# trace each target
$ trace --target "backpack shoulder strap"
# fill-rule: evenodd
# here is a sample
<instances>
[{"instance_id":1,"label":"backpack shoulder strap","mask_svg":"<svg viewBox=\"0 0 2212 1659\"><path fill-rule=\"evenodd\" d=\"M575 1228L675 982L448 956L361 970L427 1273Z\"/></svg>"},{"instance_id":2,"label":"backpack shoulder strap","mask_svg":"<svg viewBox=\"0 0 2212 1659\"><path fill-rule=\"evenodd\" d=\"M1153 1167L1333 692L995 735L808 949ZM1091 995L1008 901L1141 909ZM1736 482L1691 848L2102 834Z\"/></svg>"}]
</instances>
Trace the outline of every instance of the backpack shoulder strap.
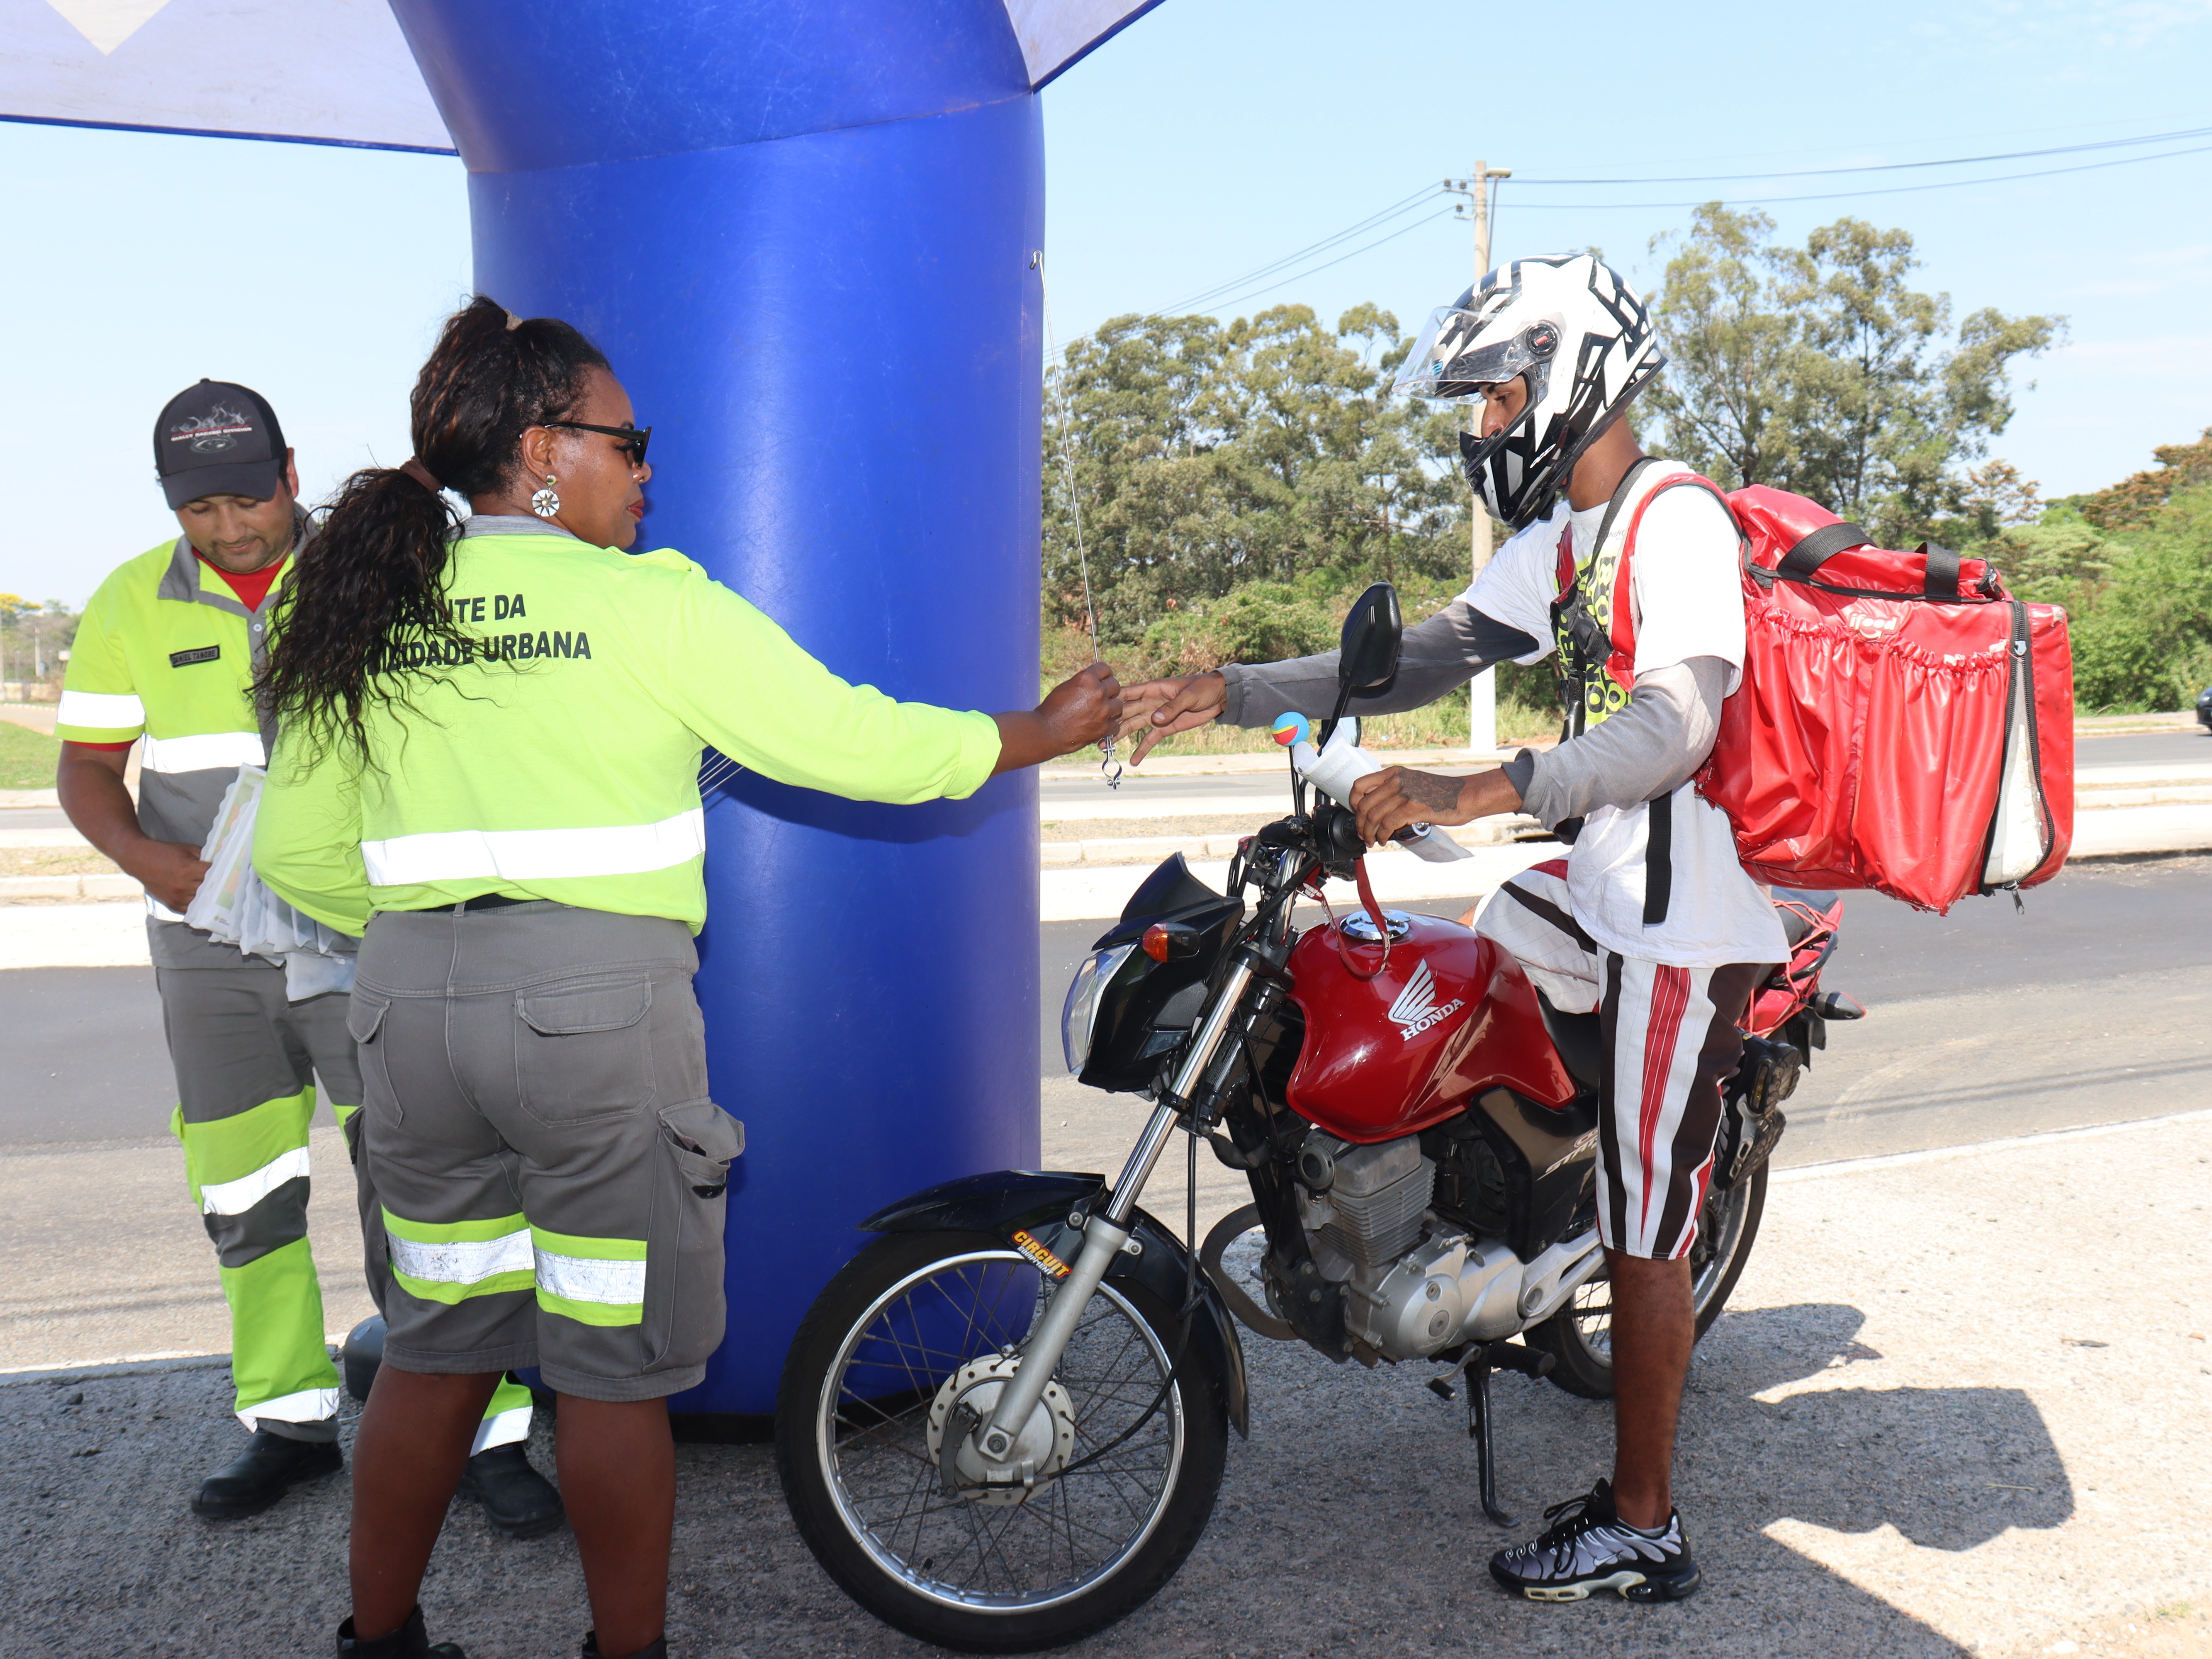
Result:
<instances>
[{"instance_id":1,"label":"backpack shoulder strap","mask_svg":"<svg viewBox=\"0 0 2212 1659\"><path fill-rule=\"evenodd\" d=\"M1651 503L1668 490L1679 487L1700 488L1713 496L1738 532L1740 544L1743 538L1727 495L1715 483L1699 475L1686 472L1662 480L1638 504L1630 520L1616 575L1616 589L1612 619L1615 678L1624 672L1632 679L1635 640L1633 592L1632 583L1632 562L1641 523Z\"/></svg>"}]
</instances>

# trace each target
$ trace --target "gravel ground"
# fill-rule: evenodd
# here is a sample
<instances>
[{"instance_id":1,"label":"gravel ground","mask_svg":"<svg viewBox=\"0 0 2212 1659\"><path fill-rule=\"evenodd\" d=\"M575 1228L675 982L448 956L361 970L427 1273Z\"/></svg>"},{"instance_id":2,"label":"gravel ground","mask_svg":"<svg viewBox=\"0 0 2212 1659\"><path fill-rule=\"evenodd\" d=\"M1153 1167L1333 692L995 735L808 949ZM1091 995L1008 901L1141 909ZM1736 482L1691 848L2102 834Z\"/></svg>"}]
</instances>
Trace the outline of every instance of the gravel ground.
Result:
<instances>
[{"instance_id":1,"label":"gravel ground","mask_svg":"<svg viewBox=\"0 0 2212 1659\"><path fill-rule=\"evenodd\" d=\"M1686 1413L1679 1492L1709 1588L1680 1607L1540 1607L1502 1598L1481 1571L1503 1534L1480 1518L1460 1413L1425 1391L1423 1366L1369 1373L1251 1339L1255 1437L1234 1445L1215 1521L1181 1576L1146 1609L1073 1654L1231 1656L1496 1652L1602 1656L2169 1655L2205 1652L2212 1567L2185 1517L2212 1510L2212 1117L1788 1174L1773 1185L1764 1235L1732 1307L1701 1347ZM12 1536L0 1566L0 1654L293 1656L322 1651L342 1610L345 1480L305 1490L261 1518L214 1528L185 1511L191 1480L234 1443L217 1369L17 1381L0 1389L0 1491ZM915 1655L930 1651L872 1623L817 1571L786 1521L765 1448L683 1446L672 1642L683 1656ZM512 1544L457 1509L425 1592L434 1629L482 1659L571 1652L586 1620L568 1537ZM1504 1502L1525 1515L1579 1488L1603 1468L1606 1409L1510 1376L1499 1381Z\"/></svg>"}]
</instances>

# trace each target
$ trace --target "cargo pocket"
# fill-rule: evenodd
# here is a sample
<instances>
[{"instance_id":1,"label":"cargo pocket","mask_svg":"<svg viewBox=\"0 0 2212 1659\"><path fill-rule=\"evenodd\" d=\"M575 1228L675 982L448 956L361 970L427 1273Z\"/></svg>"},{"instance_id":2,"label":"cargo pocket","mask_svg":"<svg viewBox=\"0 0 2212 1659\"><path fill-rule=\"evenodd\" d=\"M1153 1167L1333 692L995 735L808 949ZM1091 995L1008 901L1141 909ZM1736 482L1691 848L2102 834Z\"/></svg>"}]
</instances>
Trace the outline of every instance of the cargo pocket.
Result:
<instances>
[{"instance_id":1,"label":"cargo pocket","mask_svg":"<svg viewBox=\"0 0 2212 1659\"><path fill-rule=\"evenodd\" d=\"M373 1103L396 1121L401 1116L389 1076L380 1031L392 1005L389 998L356 986L350 995L346 1022L348 1032L356 1043L357 1060L363 1085L364 1108ZM349 1153L358 1162L358 1131L349 1137ZM360 1111L349 1115L358 1121Z\"/></svg>"},{"instance_id":2,"label":"cargo pocket","mask_svg":"<svg viewBox=\"0 0 2212 1659\"><path fill-rule=\"evenodd\" d=\"M653 1089L646 1017L652 1000L652 983L640 980L517 994L515 1030L517 1094L522 1109L542 1124L569 1123L632 1110L650 1102Z\"/></svg>"},{"instance_id":3,"label":"cargo pocket","mask_svg":"<svg viewBox=\"0 0 2212 1659\"><path fill-rule=\"evenodd\" d=\"M711 1101L696 1101L664 1109L658 1113L665 1161L656 1216L668 1218L653 1244L666 1252L665 1273L657 1263L648 1282L657 1277L659 1295L647 1294L646 1342L652 1368L664 1370L702 1364L720 1344L726 1326L724 1230L729 1165L744 1149L744 1127Z\"/></svg>"}]
</instances>

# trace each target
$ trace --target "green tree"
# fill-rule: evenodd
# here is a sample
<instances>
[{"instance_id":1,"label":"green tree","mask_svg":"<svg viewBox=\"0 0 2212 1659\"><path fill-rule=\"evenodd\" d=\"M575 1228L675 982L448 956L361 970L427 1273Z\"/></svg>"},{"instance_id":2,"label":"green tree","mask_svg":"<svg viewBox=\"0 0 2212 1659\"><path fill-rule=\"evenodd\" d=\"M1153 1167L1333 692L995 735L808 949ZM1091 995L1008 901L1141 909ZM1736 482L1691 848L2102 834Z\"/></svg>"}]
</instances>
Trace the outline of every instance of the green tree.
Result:
<instances>
[{"instance_id":1,"label":"green tree","mask_svg":"<svg viewBox=\"0 0 2212 1659\"><path fill-rule=\"evenodd\" d=\"M1757 211L1736 212L1711 203L1696 210L1691 230L1670 260L1653 309L1670 362L1648 395L1648 407L1663 423L1668 453L1729 487L1760 483L1790 489L1800 465L1795 418L1808 352L1799 319L1783 306L1777 291L1790 274L1788 252L1767 246L1775 227L1771 218Z\"/></svg>"},{"instance_id":2,"label":"green tree","mask_svg":"<svg viewBox=\"0 0 2212 1659\"><path fill-rule=\"evenodd\" d=\"M1157 624L1164 629L1152 647L1172 656L1212 648L1219 603L1249 584L1261 584L1244 605L1280 603L1279 591L1293 586L1316 601L1378 575L1403 584L1415 604L1464 583L1467 488L1456 472L1456 441L1450 419L1393 398L1389 376L1409 345L1391 313L1362 304L1326 329L1306 306L1283 306L1224 325L1210 318L1120 317L1068 347L1046 391L1043 495L1047 633L1083 625L1085 555L1103 647L1139 647Z\"/></svg>"},{"instance_id":3,"label":"green tree","mask_svg":"<svg viewBox=\"0 0 2212 1659\"><path fill-rule=\"evenodd\" d=\"M2159 447L2153 453L2160 465L2078 501L2081 518L2101 530L2118 531L2148 526L2159 508L2178 491L2212 484L2212 428L2208 428L2196 443Z\"/></svg>"},{"instance_id":4,"label":"green tree","mask_svg":"<svg viewBox=\"0 0 2212 1659\"><path fill-rule=\"evenodd\" d=\"M1917 539L1966 507L1973 487L1967 471L2011 419L2010 377L2014 361L2042 353L2060 336L2063 318L2009 317L1990 307L1972 312L1953 330L1950 296L1916 291L1908 282L1918 262L1910 234L1848 217L1812 232L1802 249L1773 245L1771 221L1714 204L1700 208L1670 258L1654 310L1672 366L1653 393L1652 408L1665 424L1665 447L1729 486L1767 483L1813 496L1893 544Z\"/></svg>"},{"instance_id":5,"label":"green tree","mask_svg":"<svg viewBox=\"0 0 2212 1659\"><path fill-rule=\"evenodd\" d=\"M2212 683L2212 486L2178 492L2151 512L2141 526L2109 539L2098 550L2107 568L2100 578L2066 584L2060 594L2069 599L2077 704L2086 708L2181 708L2191 706L2199 690Z\"/></svg>"}]
</instances>

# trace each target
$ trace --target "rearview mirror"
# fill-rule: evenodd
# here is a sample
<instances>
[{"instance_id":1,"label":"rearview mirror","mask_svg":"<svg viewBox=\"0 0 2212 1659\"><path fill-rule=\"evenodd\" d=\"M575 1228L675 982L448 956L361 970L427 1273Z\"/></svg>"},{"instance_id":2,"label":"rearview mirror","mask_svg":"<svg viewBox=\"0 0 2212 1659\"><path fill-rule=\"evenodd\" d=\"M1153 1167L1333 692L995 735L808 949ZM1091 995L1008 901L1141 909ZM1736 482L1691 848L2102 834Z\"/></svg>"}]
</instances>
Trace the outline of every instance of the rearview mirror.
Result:
<instances>
[{"instance_id":1,"label":"rearview mirror","mask_svg":"<svg viewBox=\"0 0 2212 1659\"><path fill-rule=\"evenodd\" d=\"M1367 589L1352 608L1344 623L1340 638L1340 687L1345 693L1380 688L1395 677L1404 627L1397 596L1389 583L1377 583Z\"/></svg>"}]
</instances>

